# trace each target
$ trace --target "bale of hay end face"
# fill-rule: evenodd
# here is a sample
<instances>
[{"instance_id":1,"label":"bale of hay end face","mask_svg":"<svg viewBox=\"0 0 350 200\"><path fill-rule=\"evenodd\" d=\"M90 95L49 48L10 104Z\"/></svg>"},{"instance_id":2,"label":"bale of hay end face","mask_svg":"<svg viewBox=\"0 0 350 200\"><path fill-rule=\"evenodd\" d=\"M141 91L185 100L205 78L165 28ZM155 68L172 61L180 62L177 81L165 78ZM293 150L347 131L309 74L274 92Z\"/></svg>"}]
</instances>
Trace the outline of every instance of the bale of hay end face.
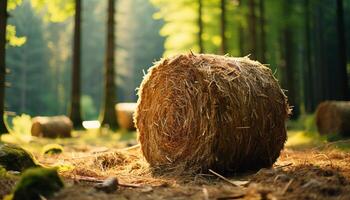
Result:
<instances>
[{"instance_id":1,"label":"bale of hay end face","mask_svg":"<svg viewBox=\"0 0 350 200\"><path fill-rule=\"evenodd\" d=\"M317 128L319 132L321 135L334 134L338 134L345 137L350 135L350 102L348 101L326 101L319 104L316 110L316 122Z\"/></svg>"},{"instance_id":2,"label":"bale of hay end face","mask_svg":"<svg viewBox=\"0 0 350 200\"><path fill-rule=\"evenodd\" d=\"M120 103L116 104L115 108L117 116L118 123L121 128L129 130L136 130L135 125L133 120L133 116L136 109L137 105L136 103Z\"/></svg>"},{"instance_id":3,"label":"bale of hay end face","mask_svg":"<svg viewBox=\"0 0 350 200\"><path fill-rule=\"evenodd\" d=\"M286 98L277 81L273 76L270 69L257 62L246 57L242 58L234 58L222 56L199 54L190 54L177 56L167 59L163 59L150 69L140 86L138 105L135 116L135 120L142 151L144 156L151 166L163 169L196 170L194 171L213 169L224 172L248 170L271 166L278 157L286 139L285 122L290 111Z\"/></svg>"},{"instance_id":4,"label":"bale of hay end face","mask_svg":"<svg viewBox=\"0 0 350 200\"><path fill-rule=\"evenodd\" d=\"M61 137L59 138L71 137L71 132L73 128L73 124L71 120L68 117L64 116L43 117L40 116L41 117L37 117L33 118L32 122L31 133L33 136L42 137L52 138L56 138Z\"/></svg>"}]
</instances>

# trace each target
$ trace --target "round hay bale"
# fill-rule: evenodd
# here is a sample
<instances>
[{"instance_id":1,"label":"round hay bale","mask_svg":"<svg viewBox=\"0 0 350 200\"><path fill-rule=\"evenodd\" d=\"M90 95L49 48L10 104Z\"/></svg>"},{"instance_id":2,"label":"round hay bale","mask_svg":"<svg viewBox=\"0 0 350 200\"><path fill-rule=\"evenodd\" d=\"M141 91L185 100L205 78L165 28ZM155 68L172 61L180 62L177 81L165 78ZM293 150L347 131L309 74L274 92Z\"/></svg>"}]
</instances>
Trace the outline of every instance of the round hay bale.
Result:
<instances>
[{"instance_id":1,"label":"round hay bale","mask_svg":"<svg viewBox=\"0 0 350 200\"><path fill-rule=\"evenodd\" d=\"M136 109L137 105L136 103L119 103L117 104L116 104L115 108L117 116L118 123L121 128L129 130L136 130L133 118L134 113Z\"/></svg>"},{"instance_id":2,"label":"round hay bale","mask_svg":"<svg viewBox=\"0 0 350 200\"><path fill-rule=\"evenodd\" d=\"M73 124L71 120L67 117L65 116L61 116L45 117L39 116L41 117L36 117L32 119L31 135L39 137L56 138L62 138L71 137L71 132L73 128Z\"/></svg>"},{"instance_id":3,"label":"round hay bale","mask_svg":"<svg viewBox=\"0 0 350 200\"><path fill-rule=\"evenodd\" d=\"M286 139L285 122L290 112L287 99L270 69L257 62L246 57L242 58L234 58L223 56L199 54L189 54L187 55L180 55L167 59L163 59L150 69L140 86L138 105L135 116L135 120L142 151L144 156L151 166L162 169L193 170L204 170L213 169L224 172L253 170L271 166L278 157Z\"/></svg>"},{"instance_id":4,"label":"round hay bale","mask_svg":"<svg viewBox=\"0 0 350 200\"><path fill-rule=\"evenodd\" d=\"M316 111L316 123L318 131L321 135L334 134L338 134L345 137L350 136L350 102L346 101L326 101L319 104Z\"/></svg>"}]
</instances>

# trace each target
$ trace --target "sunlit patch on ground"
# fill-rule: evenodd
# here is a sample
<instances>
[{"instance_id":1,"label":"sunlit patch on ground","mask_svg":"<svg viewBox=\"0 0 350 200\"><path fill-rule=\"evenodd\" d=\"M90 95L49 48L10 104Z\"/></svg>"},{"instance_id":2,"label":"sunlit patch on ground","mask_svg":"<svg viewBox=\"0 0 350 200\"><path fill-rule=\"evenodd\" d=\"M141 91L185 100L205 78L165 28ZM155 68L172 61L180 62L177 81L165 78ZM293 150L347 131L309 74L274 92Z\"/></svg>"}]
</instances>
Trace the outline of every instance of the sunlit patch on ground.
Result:
<instances>
[{"instance_id":1,"label":"sunlit patch on ground","mask_svg":"<svg viewBox=\"0 0 350 200\"><path fill-rule=\"evenodd\" d=\"M309 147L317 145L320 145L326 142L326 140L318 135L313 133L309 133L304 131L289 131L288 134L288 139L285 145L287 147L295 148L300 147Z\"/></svg>"},{"instance_id":2,"label":"sunlit patch on ground","mask_svg":"<svg viewBox=\"0 0 350 200\"><path fill-rule=\"evenodd\" d=\"M100 128L100 122L96 120L92 120L90 121L83 121L83 122L82 124L85 129L96 129Z\"/></svg>"}]
</instances>

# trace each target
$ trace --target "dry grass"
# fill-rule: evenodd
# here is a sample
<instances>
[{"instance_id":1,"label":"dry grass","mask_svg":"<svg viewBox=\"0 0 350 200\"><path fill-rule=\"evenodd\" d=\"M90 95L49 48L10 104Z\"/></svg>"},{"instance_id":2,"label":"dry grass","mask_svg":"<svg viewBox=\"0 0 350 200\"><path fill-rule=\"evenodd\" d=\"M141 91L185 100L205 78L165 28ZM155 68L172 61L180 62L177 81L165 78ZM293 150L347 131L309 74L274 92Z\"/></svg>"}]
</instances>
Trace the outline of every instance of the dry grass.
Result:
<instances>
[{"instance_id":1,"label":"dry grass","mask_svg":"<svg viewBox=\"0 0 350 200\"><path fill-rule=\"evenodd\" d=\"M281 152L281 156L272 168L243 174L224 175L229 181L248 181L248 185L244 182L240 187L236 187L212 174L208 173L193 175L174 176L174 174L159 174L151 168L143 157L139 148L121 148L126 144L104 138L108 136L85 133L81 138L65 140L63 153L58 155L42 155L39 147L33 153L40 162L48 166L59 166L60 174L64 178L66 187L52 198L56 200L70 199L74 200L97 199L171 199L223 199L227 198L248 199L349 199L350 189L350 153L338 150L334 148L337 143L320 144L316 147L309 147L296 150L290 147ZM110 194L96 191L93 187L95 181L104 179L113 176L118 177L120 183L135 184L142 186L137 188L120 187L117 191ZM4 194L10 192L16 180L0 177L0 185L7 187L0 187L0 193ZM96 143L91 143L83 148L77 146L79 141L90 141L87 137ZM35 150L37 146L43 146L36 140L29 144ZM108 149L101 145L109 146Z\"/></svg>"},{"instance_id":2,"label":"dry grass","mask_svg":"<svg viewBox=\"0 0 350 200\"><path fill-rule=\"evenodd\" d=\"M153 171L141 155L140 149L134 149L129 151L121 150L116 150L82 158L82 160L76 158L67 160L76 167L72 170L60 173L64 177L72 184L60 193L55 199L84 199L91 195L98 199L118 198L124 199L204 199L207 194L209 199L231 198L252 199L290 199L345 199L349 198L350 186L349 182L350 178L350 154L331 148L321 150L307 150L301 151L288 149L283 151L277 163L270 169L263 169L257 172L225 176L231 181L239 183L238 180L243 181L238 187L224 181L212 174L204 174L175 176L172 174L158 174ZM120 187L117 192L109 195L99 192L94 191L90 181L83 181L88 177L98 180L102 180L112 176L117 176L121 183L133 184L137 184L141 186L140 188L128 188ZM75 190L79 190L79 195Z\"/></svg>"}]
</instances>

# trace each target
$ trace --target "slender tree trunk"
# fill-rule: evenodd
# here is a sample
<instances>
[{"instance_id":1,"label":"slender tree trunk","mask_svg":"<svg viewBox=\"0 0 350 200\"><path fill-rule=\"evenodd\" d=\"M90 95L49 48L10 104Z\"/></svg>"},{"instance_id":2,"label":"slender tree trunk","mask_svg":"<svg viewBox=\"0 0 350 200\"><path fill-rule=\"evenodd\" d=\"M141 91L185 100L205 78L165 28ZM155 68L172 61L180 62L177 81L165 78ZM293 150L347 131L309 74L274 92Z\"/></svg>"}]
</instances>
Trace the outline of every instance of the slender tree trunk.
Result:
<instances>
[{"instance_id":1,"label":"slender tree trunk","mask_svg":"<svg viewBox=\"0 0 350 200\"><path fill-rule=\"evenodd\" d=\"M203 29L202 10L202 6L203 8L202 0L198 0L198 26L199 28L198 37L199 53L204 53L203 40L202 41Z\"/></svg>"},{"instance_id":2,"label":"slender tree trunk","mask_svg":"<svg viewBox=\"0 0 350 200\"><path fill-rule=\"evenodd\" d=\"M317 66L317 70L314 70L312 76L313 74L313 79L314 83L313 84L315 88L314 96L315 100L315 104L317 105L322 101L324 100L324 93L323 80L324 82L323 73L323 66L324 64L322 54L322 46L323 30L319 27L321 27L320 22L322 20L320 13L322 11L320 8L319 2L314 2L312 8L313 6L313 15L314 27L312 32L313 36L311 39L313 44L312 48L314 51L314 63L315 69Z\"/></svg>"},{"instance_id":3,"label":"slender tree trunk","mask_svg":"<svg viewBox=\"0 0 350 200\"><path fill-rule=\"evenodd\" d=\"M249 10L248 19L248 24L249 38L250 42L248 51L251 56L252 59L256 59L257 57L257 49L258 51L257 44L257 32L256 27L257 21L255 11L255 0L249 0L248 3Z\"/></svg>"},{"instance_id":4,"label":"slender tree trunk","mask_svg":"<svg viewBox=\"0 0 350 200\"><path fill-rule=\"evenodd\" d=\"M73 56L73 60L72 83L71 97L70 114L70 118L73 122L74 128L78 129L82 128L81 107L80 101L81 93L81 69L80 71L81 65L81 0L76 0L75 3L75 16L74 35Z\"/></svg>"},{"instance_id":5,"label":"slender tree trunk","mask_svg":"<svg viewBox=\"0 0 350 200\"><path fill-rule=\"evenodd\" d=\"M6 70L5 61L6 33L6 27L8 14L7 13L7 0L0 0L0 137L2 133L7 133L9 132L6 126L4 121L5 97L5 76Z\"/></svg>"},{"instance_id":6,"label":"slender tree trunk","mask_svg":"<svg viewBox=\"0 0 350 200\"><path fill-rule=\"evenodd\" d=\"M346 41L345 32L344 19L343 0L337 0L337 20L338 40L339 55L340 63L339 61L340 66L339 75L341 76L339 81L340 81L341 86L340 91L340 98L343 100L348 100L349 98L348 78L347 75L347 68L346 47Z\"/></svg>"},{"instance_id":7,"label":"slender tree trunk","mask_svg":"<svg viewBox=\"0 0 350 200\"><path fill-rule=\"evenodd\" d=\"M244 43L244 32L242 22L241 20L238 25L238 32L239 36L238 38L239 50L240 56L245 56ZM239 6L239 11L242 15L243 14L242 9L243 0L238 0Z\"/></svg>"},{"instance_id":8,"label":"slender tree trunk","mask_svg":"<svg viewBox=\"0 0 350 200\"><path fill-rule=\"evenodd\" d=\"M265 7L264 0L259 0L259 4L260 20L260 47L261 55L260 60L262 63L266 63L266 40L265 23Z\"/></svg>"},{"instance_id":9,"label":"slender tree trunk","mask_svg":"<svg viewBox=\"0 0 350 200\"><path fill-rule=\"evenodd\" d=\"M221 54L226 54L227 52L227 39L225 34L226 30L226 0L221 0L221 5L220 3L221 9L220 21L221 23L221 46L220 50Z\"/></svg>"},{"instance_id":10,"label":"slender tree trunk","mask_svg":"<svg viewBox=\"0 0 350 200\"><path fill-rule=\"evenodd\" d=\"M318 58L315 58L318 62L317 66L319 67L318 74L319 72L318 84L318 88L320 88L318 96L319 96L319 101L316 103L319 103L326 100L330 100L329 89L329 79L329 75L327 71L327 66L325 56L325 51L324 24L323 25L324 19L324 10L322 2L317 2L316 19L317 17L317 30L316 28L317 36L317 44L316 49L318 49Z\"/></svg>"},{"instance_id":11,"label":"slender tree trunk","mask_svg":"<svg viewBox=\"0 0 350 200\"><path fill-rule=\"evenodd\" d=\"M283 31L282 31L284 43L284 49L283 53L284 53L283 57L285 62L286 87L288 91L288 99L291 106L293 106L293 112L292 119L296 119L299 115L299 105L298 96L296 90L297 82L295 78L295 50L293 34L292 27L291 28L289 24L284 24ZM283 6L284 14L285 14L285 18L288 19L291 17L290 8L291 10L291 2L285 2Z\"/></svg>"},{"instance_id":12,"label":"slender tree trunk","mask_svg":"<svg viewBox=\"0 0 350 200\"><path fill-rule=\"evenodd\" d=\"M108 9L107 32L106 56L105 61L105 84L104 99L103 108L101 114L101 125L107 125L111 128L114 129L118 128L116 112L115 111L115 94L114 73L115 75L114 69L115 59L114 55L115 45L115 23L114 19L115 13L115 0L108 0Z\"/></svg>"},{"instance_id":13,"label":"slender tree trunk","mask_svg":"<svg viewBox=\"0 0 350 200\"><path fill-rule=\"evenodd\" d=\"M315 106L315 101L313 93L314 88L313 87L313 78L312 73L313 75L312 66L311 50L310 41L311 43L310 31L311 27L310 22L311 18L310 17L310 0L304 0L304 5L305 21L304 19L305 25L305 56L305 61L306 66L304 68L304 94L305 110L307 113L311 113L314 111L316 104Z\"/></svg>"}]
</instances>

